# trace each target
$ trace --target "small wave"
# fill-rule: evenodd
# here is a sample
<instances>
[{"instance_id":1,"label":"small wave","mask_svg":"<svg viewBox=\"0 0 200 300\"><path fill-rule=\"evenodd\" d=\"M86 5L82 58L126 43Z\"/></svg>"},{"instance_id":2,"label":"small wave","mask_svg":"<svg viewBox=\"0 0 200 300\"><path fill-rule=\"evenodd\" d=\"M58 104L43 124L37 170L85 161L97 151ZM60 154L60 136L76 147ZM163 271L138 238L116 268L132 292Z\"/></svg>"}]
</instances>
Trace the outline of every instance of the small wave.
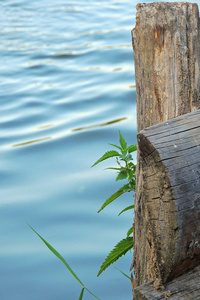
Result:
<instances>
[{"instance_id":1,"label":"small wave","mask_svg":"<svg viewBox=\"0 0 200 300\"><path fill-rule=\"evenodd\" d=\"M85 130L93 128L97 128L109 125L123 121L127 119L127 117L122 117L124 118L120 118L116 119L106 122L95 124L90 125L81 127L74 129L71 130L71 132L82 131L80 130Z\"/></svg>"},{"instance_id":2,"label":"small wave","mask_svg":"<svg viewBox=\"0 0 200 300\"><path fill-rule=\"evenodd\" d=\"M34 143L41 142L42 141L51 139L51 137L46 137L44 138L38 139L25 142L12 145L11 147L15 147L22 146Z\"/></svg>"}]
</instances>

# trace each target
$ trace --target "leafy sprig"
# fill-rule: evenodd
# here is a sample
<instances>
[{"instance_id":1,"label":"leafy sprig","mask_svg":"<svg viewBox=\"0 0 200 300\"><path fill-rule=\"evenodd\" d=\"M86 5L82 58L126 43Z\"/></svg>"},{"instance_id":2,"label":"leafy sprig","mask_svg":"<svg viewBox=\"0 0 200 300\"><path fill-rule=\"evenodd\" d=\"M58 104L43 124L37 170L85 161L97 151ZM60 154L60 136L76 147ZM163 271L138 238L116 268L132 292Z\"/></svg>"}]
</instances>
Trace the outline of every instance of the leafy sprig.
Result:
<instances>
[{"instance_id":1,"label":"leafy sprig","mask_svg":"<svg viewBox=\"0 0 200 300\"><path fill-rule=\"evenodd\" d=\"M135 178L136 166L132 161L133 159L131 153L137 150L137 145L131 145L127 147L127 144L123 136L119 130L119 140L120 146L113 144L108 144L119 149L121 153L118 152L113 150L109 151L108 151L93 164L92 167L107 159L114 157L116 157L116 161L118 165L118 167L109 167L105 169L109 169L117 171L117 174L116 181L121 180L128 179L128 183L126 184L122 187L116 192L107 199L101 207L98 212L102 210L109 204L115 200L120 196L126 192L134 191L135 189ZM122 166L121 164L123 161L124 165ZM127 210L128 209L124 209L123 212Z\"/></svg>"},{"instance_id":2,"label":"leafy sprig","mask_svg":"<svg viewBox=\"0 0 200 300\"><path fill-rule=\"evenodd\" d=\"M99 159L92 165L92 167L105 160L109 158L116 157L116 161L118 165L118 168L111 167L107 168L113 170L117 171L116 181L121 180L127 179L128 183L124 185L116 192L107 199L101 207L98 212L102 210L120 196L126 192L135 191L135 179L136 165L132 161L133 159L130 153L131 153L137 150L137 145L131 145L127 147L127 144L123 136L119 130L119 140L120 146L113 144L109 144L120 150L121 153L113 150L107 152ZM97 276L98 276L113 263L118 260L121 256L126 254L129 250L133 248L133 237L129 237L133 232L133 226L127 231L126 238L120 241L109 254L101 266ZM49 249L66 267L71 274L79 283L82 287L80 295L78 300L83 300L83 295L85 290L92 295L96 299L100 300L97 296L92 293L82 282L79 278L74 272L64 258L33 228L28 224L31 229L43 242ZM126 207L120 212L118 216L125 212L129 210L134 209L134 205ZM118 270L126 277L130 280L130 277L120 270L116 268ZM124 166L120 165L123 161Z\"/></svg>"},{"instance_id":3,"label":"leafy sprig","mask_svg":"<svg viewBox=\"0 0 200 300\"><path fill-rule=\"evenodd\" d=\"M98 211L98 213L103 210L106 206L110 204L115 200L122 195L127 192L135 191L136 181L136 165L132 162L133 160L131 153L137 150L137 145L131 145L127 147L127 144L123 136L119 130L119 145L111 144L108 144L120 150L120 153L114 150L108 151L93 164L92 167L105 160L116 156L116 160L118 167L109 167L105 169L108 169L117 171L116 181L128 179L128 183L122 186L118 191L113 194L106 200ZM133 232L132 226L128 231L125 239L121 240L114 248L109 254L101 266L97 276L98 276L105 270L113 263L121 257L121 256L126 254L133 246L133 237L129 237ZM120 212L118 216L125 212L129 210L134 209L134 205L126 207Z\"/></svg>"}]
</instances>

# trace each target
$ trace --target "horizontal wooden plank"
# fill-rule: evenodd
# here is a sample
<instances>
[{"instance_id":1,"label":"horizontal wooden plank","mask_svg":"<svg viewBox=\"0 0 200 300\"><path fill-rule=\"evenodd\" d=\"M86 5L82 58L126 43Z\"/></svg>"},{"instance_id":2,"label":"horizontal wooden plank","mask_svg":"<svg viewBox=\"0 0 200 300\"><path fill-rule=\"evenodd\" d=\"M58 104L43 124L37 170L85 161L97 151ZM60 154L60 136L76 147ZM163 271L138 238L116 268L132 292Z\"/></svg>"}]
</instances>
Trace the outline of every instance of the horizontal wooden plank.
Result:
<instances>
[{"instance_id":1,"label":"horizontal wooden plank","mask_svg":"<svg viewBox=\"0 0 200 300\"><path fill-rule=\"evenodd\" d=\"M195 300L200 299L200 267L198 267L193 270L183 275L164 285L164 290L160 291L155 290L154 285L154 281L145 284L134 289L134 300L160 300L164 299L175 300L186 300L191 299Z\"/></svg>"},{"instance_id":2,"label":"horizontal wooden plank","mask_svg":"<svg viewBox=\"0 0 200 300\"><path fill-rule=\"evenodd\" d=\"M200 110L198 110L188 114L187 120L184 119L184 115L172 119L152 126L144 129L145 131L145 135L149 137L151 137L156 136L157 138L160 136L168 136L172 134L173 134L174 131L178 132L180 128L183 133L186 130L188 130L194 127L194 125L193 124L191 128L191 123L195 124L197 122L196 126L199 127L199 122ZM141 134L143 131L142 129Z\"/></svg>"}]
</instances>

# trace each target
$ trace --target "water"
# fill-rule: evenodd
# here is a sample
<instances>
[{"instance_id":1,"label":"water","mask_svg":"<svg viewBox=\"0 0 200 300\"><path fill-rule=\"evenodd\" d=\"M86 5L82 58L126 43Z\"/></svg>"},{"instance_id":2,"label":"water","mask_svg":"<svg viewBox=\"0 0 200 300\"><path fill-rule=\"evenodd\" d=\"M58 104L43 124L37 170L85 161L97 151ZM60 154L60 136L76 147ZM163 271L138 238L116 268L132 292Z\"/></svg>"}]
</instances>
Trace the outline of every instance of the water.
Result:
<instances>
[{"instance_id":1,"label":"water","mask_svg":"<svg viewBox=\"0 0 200 300\"><path fill-rule=\"evenodd\" d=\"M122 185L114 182L115 174L110 171L102 171L109 164L103 163L91 170L91 165L106 151L110 149L107 143L118 143L118 128L122 131L129 144L136 143L136 98L133 56L131 42L131 33L135 20L135 3L127 1L65 1L26 1L5 0L0 2L1 18L0 22L1 30L0 55L1 59L1 81L0 123L1 151L0 186L1 193L0 212L0 273L1 287L0 291L2 300L33 300L78 299L81 287L58 260L51 253L28 227L26 221L31 225L62 254L87 287L103 300L132 299L131 284L112 266L97 279L99 267L109 252L126 235L126 231L131 227L133 216L128 212L118 218L117 215L124 206L132 204L133 198L129 195L124 197L125 204L118 201L100 214L96 212L106 199ZM132 252L115 264L128 274L132 259ZM85 292L84 299L95 299Z\"/></svg>"},{"instance_id":2,"label":"water","mask_svg":"<svg viewBox=\"0 0 200 300\"><path fill-rule=\"evenodd\" d=\"M133 53L131 43L131 31L135 23L136 1L62 0L23 1L5 0L0 2L1 17L0 21L1 33L0 54L1 60L0 81L1 85L0 118L1 157L0 180L1 201L0 206L0 262L1 300L51 300L78 299L81 288L65 268L51 253L28 227L26 220L61 253L81 279L101 300L113 300L132 299L131 283L112 266L97 279L96 275L101 264L109 252L119 240L125 237L127 229L131 228L133 216L130 211L117 218L117 215L125 205L130 205L134 202L130 194L123 197L124 201L118 200L99 214L96 213L107 197L116 191L122 184L114 182L115 174L111 171L102 171L105 167L110 166L106 162L92 169L90 167L104 152L110 149L107 143L118 143L118 128L124 135L128 144L136 143L136 98ZM130 253L114 264L128 274L133 254ZM89 300L95 298L85 293L84 299Z\"/></svg>"}]
</instances>

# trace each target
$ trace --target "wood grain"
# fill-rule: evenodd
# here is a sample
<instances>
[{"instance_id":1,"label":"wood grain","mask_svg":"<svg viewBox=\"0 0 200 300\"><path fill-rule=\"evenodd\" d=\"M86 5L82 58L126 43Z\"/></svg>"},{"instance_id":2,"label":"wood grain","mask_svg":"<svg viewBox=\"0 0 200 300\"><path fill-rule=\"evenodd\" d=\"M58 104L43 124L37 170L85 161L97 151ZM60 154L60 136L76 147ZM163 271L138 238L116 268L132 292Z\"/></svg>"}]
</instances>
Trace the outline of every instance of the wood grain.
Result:
<instances>
[{"instance_id":1,"label":"wood grain","mask_svg":"<svg viewBox=\"0 0 200 300\"><path fill-rule=\"evenodd\" d=\"M158 278L163 282L168 281L184 273L200 264L200 110L193 112L145 129L138 134L138 143L142 165L143 198L138 203L138 210L144 210L143 220L142 221L145 228L143 231L146 239L145 243L146 257L143 262L147 271L148 280Z\"/></svg>"},{"instance_id":2,"label":"wood grain","mask_svg":"<svg viewBox=\"0 0 200 300\"><path fill-rule=\"evenodd\" d=\"M172 240L178 241L182 233L187 231L187 225L184 231L179 226L177 216L182 214L188 209L188 222L195 228L194 221L189 211L192 206L186 201L190 197L196 197L196 204L198 209L198 196L195 189L196 180L199 169L197 162L199 158L199 149L194 145L199 143L199 134L195 129L194 123L198 122L199 114L193 114L193 122L187 118L183 123L179 118L172 128L166 125L162 127L162 133L160 127L154 127L154 141L142 133L138 135L137 180L135 201L134 258L133 263L135 275L136 286L141 285L159 276L165 281L176 275L173 267L178 258L178 251L181 250L180 257L184 258L186 248L190 240L185 241L182 249L177 248L177 243L172 243ZM136 26L132 32L135 64L137 103L137 123L138 133L148 127L197 110L200 106L200 31L198 5L190 3L157 3L137 4ZM162 261L167 261L167 254L159 255L157 251L159 247L168 251L170 259L166 266ZM176 196L176 201L160 201L166 197L172 199ZM177 214L176 203L182 207ZM160 227L156 224L159 218L162 219ZM172 191L171 180L177 188ZM155 234L153 227L160 230ZM165 170L170 167L170 174ZM151 201L146 195L151 195ZM169 225L170 230L164 230ZM146 157L143 153L149 153ZM151 228L148 220L151 220ZM176 150L181 149L179 154ZM161 237L158 241L156 236ZM180 265L181 270L185 268ZM187 259L185 263L187 268ZM176 269L179 274L180 270Z\"/></svg>"},{"instance_id":3,"label":"wood grain","mask_svg":"<svg viewBox=\"0 0 200 300\"><path fill-rule=\"evenodd\" d=\"M200 267L198 267L184 275L177 278L171 282L164 285L164 290L159 292L160 291L155 290L154 285L154 281L152 281L134 289L134 300L160 300L164 299L175 300L196 300L200 299Z\"/></svg>"}]
</instances>

